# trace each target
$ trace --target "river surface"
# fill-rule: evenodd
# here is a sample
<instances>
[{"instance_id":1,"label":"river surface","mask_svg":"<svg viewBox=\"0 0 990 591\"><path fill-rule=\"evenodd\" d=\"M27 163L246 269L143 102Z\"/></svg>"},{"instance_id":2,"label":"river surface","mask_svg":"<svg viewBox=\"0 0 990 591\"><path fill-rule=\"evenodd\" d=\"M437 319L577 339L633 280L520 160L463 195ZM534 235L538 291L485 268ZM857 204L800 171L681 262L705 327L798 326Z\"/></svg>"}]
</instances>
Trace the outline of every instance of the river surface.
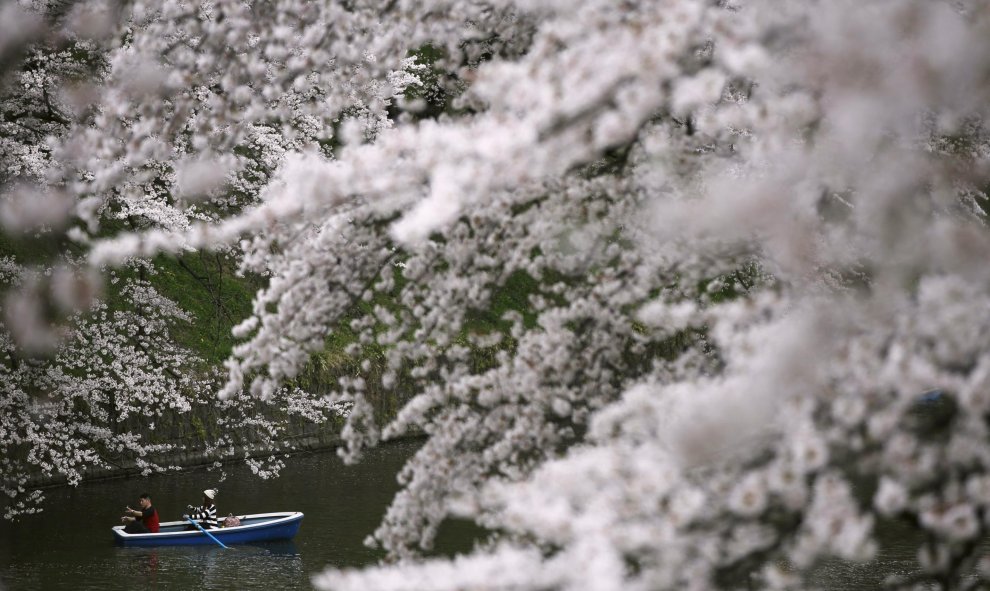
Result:
<instances>
[{"instance_id":1,"label":"river surface","mask_svg":"<svg viewBox=\"0 0 990 591\"><path fill-rule=\"evenodd\" d=\"M374 531L397 488L395 475L420 444L414 442L389 445L369 452L362 463L346 467L333 451L289 456L279 478L263 480L253 475L246 465L226 466L227 479L219 483L219 473L199 469L145 478L110 480L47 490L43 513L22 517L17 523L0 522L0 590L9 591L56 589L101 590L148 589L191 589L214 590L241 589L311 589L310 577L328 566L347 567L374 564L382 554L363 545L363 539ZM126 548L115 546L110 528L118 523L125 505L135 507L139 494L149 492L162 521L178 520L188 504L198 504L204 488L218 487L218 515L300 510L305 514L299 534L290 542L234 546L229 551L216 546ZM444 530L437 546L444 553L471 546L472 535L467 527L455 527Z\"/></svg>"},{"instance_id":2,"label":"river surface","mask_svg":"<svg viewBox=\"0 0 990 591\"><path fill-rule=\"evenodd\" d=\"M219 473L199 470L142 478L86 483L76 487L49 489L42 513L22 518L15 524L0 521L0 591L60 589L99 590L151 589L199 589L206 590L251 589L310 589L310 577L328 566L343 568L375 564L382 554L363 545L364 538L374 531L397 488L395 475L420 444L410 441L371 450L360 464L346 467L332 451L288 457L280 478L261 481L244 465L227 466L225 481L219 482ZM141 492L150 493L163 521L179 519L187 504L196 504L207 487L218 487L218 515L302 510L306 516L294 541L236 546L229 550L213 546L185 547L125 548L114 545L110 528L117 523L125 505L135 506ZM881 549L876 559L868 564L829 563L816 569L813 582L818 589L851 590L876 590L886 575L914 572L917 537L909 531L886 525L879 533ZM476 531L464 524L442 527L437 551L448 555L470 548Z\"/></svg>"}]
</instances>

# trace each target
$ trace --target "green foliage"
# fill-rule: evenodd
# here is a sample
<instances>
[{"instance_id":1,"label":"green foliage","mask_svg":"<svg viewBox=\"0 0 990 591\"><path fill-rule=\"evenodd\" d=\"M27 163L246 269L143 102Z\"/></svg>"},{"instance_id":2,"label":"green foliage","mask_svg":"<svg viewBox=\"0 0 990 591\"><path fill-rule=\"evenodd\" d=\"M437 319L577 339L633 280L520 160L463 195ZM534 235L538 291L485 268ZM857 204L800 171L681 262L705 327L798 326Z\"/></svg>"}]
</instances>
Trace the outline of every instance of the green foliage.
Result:
<instances>
[{"instance_id":1,"label":"green foliage","mask_svg":"<svg viewBox=\"0 0 990 591\"><path fill-rule=\"evenodd\" d=\"M410 53L410 57L416 57L416 63L426 67L416 72L421 84L409 86L404 93L406 100L423 100L424 108L416 115L422 119L434 119L449 109L452 98L446 87L450 84L444 84L444 80L450 76L445 69L438 67L437 62L446 57L443 51L429 45L425 45Z\"/></svg>"},{"instance_id":2,"label":"green foliage","mask_svg":"<svg viewBox=\"0 0 990 591\"><path fill-rule=\"evenodd\" d=\"M191 417L190 423L200 441L207 441L207 433L204 424L198 415L193 414Z\"/></svg>"},{"instance_id":3,"label":"green foliage","mask_svg":"<svg viewBox=\"0 0 990 591\"><path fill-rule=\"evenodd\" d=\"M178 342L212 364L219 364L229 356L235 341L231 333L231 328L250 314L252 295L260 287L261 279L256 277L238 277L233 274L233 262L222 254L198 252L176 257L159 256L154 261L157 273L147 278L158 291L176 302L194 318L193 322L177 326L173 333Z\"/></svg>"},{"instance_id":4,"label":"green foliage","mask_svg":"<svg viewBox=\"0 0 990 591\"><path fill-rule=\"evenodd\" d=\"M72 254L80 254L81 250L70 241L63 238L55 238L51 233L25 234L14 234L0 231L0 256L9 256L14 258L16 262L22 265L42 265L63 256L67 253Z\"/></svg>"},{"instance_id":5,"label":"green foliage","mask_svg":"<svg viewBox=\"0 0 990 591\"><path fill-rule=\"evenodd\" d=\"M259 277L239 277L234 274L235 262L225 254L197 252L176 257L158 256L149 264L121 268L110 272L106 278L103 295L111 312L128 308L128 304L120 295L123 279L138 278L146 280L163 295L174 301L193 318L190 323L179 323L172 332L178 342L212 365L219 365L230 353L234 344L230 329L250 314L252 296L263 283ZM50 234L23 236L0 233L0 256L11 256L19 264L43 268L57 263L66 252L76 252L71 242L52 238Z\"/></svg>"}]
</instances>

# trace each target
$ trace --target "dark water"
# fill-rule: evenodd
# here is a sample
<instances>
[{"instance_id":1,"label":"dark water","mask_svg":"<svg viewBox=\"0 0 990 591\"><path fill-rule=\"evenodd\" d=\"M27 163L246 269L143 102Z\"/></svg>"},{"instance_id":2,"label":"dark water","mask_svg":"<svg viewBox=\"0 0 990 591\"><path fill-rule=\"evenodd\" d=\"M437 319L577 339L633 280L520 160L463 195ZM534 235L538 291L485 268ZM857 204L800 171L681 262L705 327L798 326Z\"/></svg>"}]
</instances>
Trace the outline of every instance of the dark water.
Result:
<instances>
[{"instance_id":1,"label":"dark water","mask_svg":"<svg viewBox=\"0 0 990 591\"><path fill-rule=\"evenodd\" d=\"M310 589L310 577L329 565L340 567L367 565L376 562L381 554L362 545L363 539L374 531L397 488L394 476L419 445L415 442L392 445L371 451L361 464L346 467L333 452L288 457L280 478L265 481L253 476L246 465L227 467L227 480L218 483L219 473L198 470L146 478L107 481L49 490L43 511L12 524L0 521L0 589L7 591L54 589L205 589ZM136 506L137 496L149 491L163 521L179 519L187 504L198 504L203 489L216 486L220 491L216 502L219 515L288 511L304 511L302 526L294 541L232 547L231 551L212 546L190 547L125 548L114 545L110 528L118 523L124 505ZM438 546L445 551L471 547L470 532L447 531Z\"/></svg>"},{"instance_id":2,"label":"dark water","mask_svg":"<svg viewBox=\"0 0 990 591\"><path fill-rule=\"evenodd\" d=\"M328 566L353 567L376 563L382 554L363 545L363 539L375 529L397 488L395 475L420 444L414 442L391 445L371 451L360 465L346 466L331 452L288 457L280 478L265 481L253 476L247 466L226 467L227 479L218 483L219 473L197 470L142 479L108 481L48 490L44 513L25 517L15 524L0 521L0 591L59 589L192 589L215 590L240 589L310 589L310 577ZM288 511L304 511L303 525L294 541L235 546L231 551L212 546L190 547L126 548L114 545L110 528L117 523L124 505L135 506L138 494L150 492L163 521L178 519L187 504L199 502L203 488L219 487L217 503L219 515ZM834 590L877 590L887 575L916 573L917 534L889 523L877 532L881 548L876 560L863 565L831 561L816 568L811 583L814 588ZM469 549L478 531L466 526L444 526L437 544L438 552L448 554Z\"/></svg>"}]
</instances>

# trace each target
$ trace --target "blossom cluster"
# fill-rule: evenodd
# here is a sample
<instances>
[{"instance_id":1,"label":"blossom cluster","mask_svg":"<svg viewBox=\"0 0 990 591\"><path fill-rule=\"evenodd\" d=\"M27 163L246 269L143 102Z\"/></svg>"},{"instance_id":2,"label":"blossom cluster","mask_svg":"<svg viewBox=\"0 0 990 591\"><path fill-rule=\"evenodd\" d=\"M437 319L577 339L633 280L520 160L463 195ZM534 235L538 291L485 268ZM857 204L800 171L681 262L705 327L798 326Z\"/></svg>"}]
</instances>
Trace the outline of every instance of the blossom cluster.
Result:
<instances>
[{"instance_id":1,"label":"blossom cluster","mask_svg":"<svg viewBox=\"0 0 990 591\"><path fill-rule=\"evenodd\" d=\"M292 0L256 4L221 1L133 3L126 34L105 45L92 113L61 131L42 186L70 198L78 225L71 233L94 267L198 248L238 249L242 271L269 278L240 326L221 396L234 409L278 398L329 340L347 343L346 355L368 360L321 395L320 404L347 403L344 456L356 460L364 447L413 431L429 438L398 476L403 486L371 540L402 561L359 571L326 570L314 583L332 589L629 589L806 588L810 569L823 557L862 562L875 555L882 520L898 519L920 532L918 570L892 586L931 582L950 589L985 584L980 542L990 530L988 415L990 411L990 237L988 233L990 4L983 0L838 0L826 3L758 0L391 2L308 3ZM420 560L445 518L468 517L494 531L492 542L457 560ZM374 389L409 398L394 420L380 425L368 395ZM130 219L132 228L116 232L112 219Z\"/></svg>"}]
</instances>

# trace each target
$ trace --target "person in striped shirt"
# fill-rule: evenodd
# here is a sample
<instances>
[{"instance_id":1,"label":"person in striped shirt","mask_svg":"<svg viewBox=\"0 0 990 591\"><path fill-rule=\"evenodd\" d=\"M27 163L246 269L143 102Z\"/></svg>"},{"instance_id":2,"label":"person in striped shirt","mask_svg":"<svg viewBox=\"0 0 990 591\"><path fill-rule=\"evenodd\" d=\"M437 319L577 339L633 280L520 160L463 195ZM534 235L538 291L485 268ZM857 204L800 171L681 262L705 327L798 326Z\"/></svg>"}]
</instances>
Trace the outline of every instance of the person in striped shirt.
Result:
<instances>
[{"instance_id":1,"label":"person in striped shirt","mask_svg":"<svg viewBox=\"0 0 990 591\"><path fill-rule=\"evenodd\" d=\"M213 529L218 527L217 514L217 510L214 504L214 500L218 492L218 489L207 489L203 491L203 497L202 506L197 508L191 505L187 506L188 514L183 516L184 518L188 517L199 522L204 529Z\"/></svg>"}]
</instances>

